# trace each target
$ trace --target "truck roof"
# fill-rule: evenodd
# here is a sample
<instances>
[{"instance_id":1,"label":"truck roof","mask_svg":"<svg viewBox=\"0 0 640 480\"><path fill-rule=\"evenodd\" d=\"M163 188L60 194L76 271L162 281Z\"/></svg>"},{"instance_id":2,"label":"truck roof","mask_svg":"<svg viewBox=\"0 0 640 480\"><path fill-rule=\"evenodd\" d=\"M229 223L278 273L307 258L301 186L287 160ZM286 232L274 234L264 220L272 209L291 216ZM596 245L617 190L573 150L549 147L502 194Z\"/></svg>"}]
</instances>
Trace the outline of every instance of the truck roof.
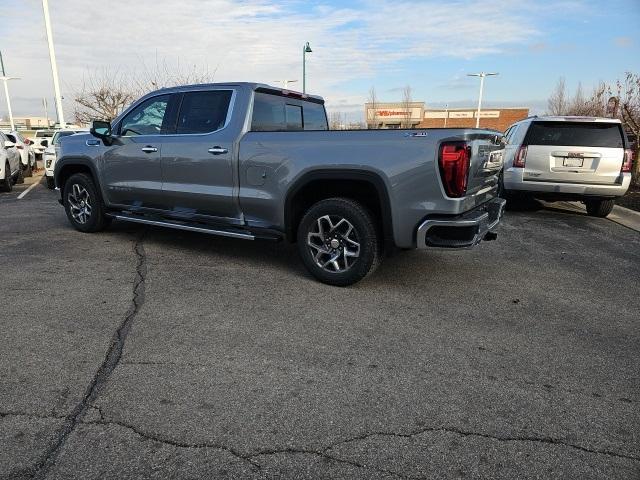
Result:
<instances>
[{"instance_id":1,"label":"truck roof","mask_svg":"<svg viewBox=\"0 0 640 480\"><path fill-rule=\"evenodd\" d=\"M217 88L226 87L230 88L235 87L244 87L252 90L256 90L260 89L265 90L269 90L283 94L283 95L292 94L313 100L320 103L324 103L323 97L300 92L297 91L255 82L225 82L223 83L207 83L182 85L164 88L151 92L146 95L162 92L174 92L191 89L202 89L214 87Z\"/></svg>"},{"instance_id":2,"label":"truck roof","mask_svg":"<svg viewBox=\"0 0 640 480\"><path fill-rule=\"evenodd\" d=\"M581 122L592 122L615 123L621 123L619 119L613 118L600 117L582 116L535 116L527 118L534 121L554 121L561 122L565 121L574 122L576 121Z\"/></svg>"}]
</instances>

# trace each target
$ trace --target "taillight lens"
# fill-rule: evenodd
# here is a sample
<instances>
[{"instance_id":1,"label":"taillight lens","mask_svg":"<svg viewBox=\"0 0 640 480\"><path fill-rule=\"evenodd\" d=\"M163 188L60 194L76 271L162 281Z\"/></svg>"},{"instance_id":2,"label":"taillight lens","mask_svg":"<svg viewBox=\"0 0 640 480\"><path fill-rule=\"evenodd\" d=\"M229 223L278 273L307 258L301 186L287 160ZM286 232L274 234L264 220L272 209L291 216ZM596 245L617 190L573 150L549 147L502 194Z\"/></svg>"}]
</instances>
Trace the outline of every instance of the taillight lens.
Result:
<instances>
[{"instance_id":1,"label":"taillight lens","mask_svg":"<svg viewBox=\"0 0 640 480\"><path fill-rule=\"evenodd\" d=\"M632 171L633 155L633 151L630 149L626 149L624 152L624 157L621 172L625 173L630 172Z\"/></svg>"},{"instance_id":2,"label":"taillight lens","mask_svg":"<svg viewBox=\"0 0 640 480\"><path fill-rule=\"evenodd\" d=\"M514 158L513 165L513 167L520 168L524 168L525 166L527 151L527 146L525 145L521 145L518 149Z\"/></svg>"},{"instance_id":3,"label":"taillight lens","mask_svg":"<svg viewBox=\"0 0 640 480\"><path fill-rule=\"evenodd\" d=\"M442 181L445 189L449 197L461 197L466 194L468 175L471 153L471 147L465 142L446 142L440 145L439 160L439 164Z\"/></svg>"}]
</instances>

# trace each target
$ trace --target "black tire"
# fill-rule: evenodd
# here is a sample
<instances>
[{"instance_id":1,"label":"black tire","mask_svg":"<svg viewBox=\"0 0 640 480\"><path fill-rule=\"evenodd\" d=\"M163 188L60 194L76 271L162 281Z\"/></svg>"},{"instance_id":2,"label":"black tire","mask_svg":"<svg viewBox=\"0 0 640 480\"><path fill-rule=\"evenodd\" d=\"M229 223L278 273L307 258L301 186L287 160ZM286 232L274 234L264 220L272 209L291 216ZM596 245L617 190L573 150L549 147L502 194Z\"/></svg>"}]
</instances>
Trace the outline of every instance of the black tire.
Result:
<instances>
[{"instance_id":1,"label":"black tire","mask_svg":"<svg viewBox=\"0 0 640 480\"><path fill-rule=\"evenodd\" d=\"M13 184L11 171L9 163L7 162L5 166L5 177L4 179L0 181L0 191L7 192L11 192Z\"/></svg>"},{"instance_id":2,"label":"black tire","mask_svg":"<svg viewBox=\"0 0 640 480\"><path fill-rule=\"evenodd\" d=\"M15 183L18 184L23 184L24 182L24 176L22 168L21 169L19 165L18 170L18 171Z\"/></svg>"},{"instance_id":3,"label":"black tire","mask_svg":"<svg viewBox=\"0 0 640 480\"><path fill-rule=\"evenodd\" d=\"M584 201L588 215L602 218L607 216L612 210L615 204L614 199L601 199L599 200L586 200Z\"/></svg>"},{"instance_id":4,"label":"black tire","mask_svg":"<svg viewBox=\"0 0 640 480\"><path fill-rule=\"evenodd\" d=\"M71 176L65 183L62 195L65 211L70 222L75 229L87 233L101 231L109 225L111 219L105 216L105 208L100 194L93 180L89 175L82 173L78 173ZM90 207L90 213L86 213L85 205L82 202L88 203ZM72 203L83 208L79 209L75 208L72 214ZM77 194L79 190L83 193L81 195ZM79 215L78 211L84 212ZM84 222L80 220L84 218Z\"/></svg>"},{"instance_id":5,"label":"black tire","mask_svg":"<svg viewBox=\"0 0 640 480\"><path fill-rule=\"evenodd\" d=\"M31 162L29 161L28 160L28 164L24 167L23 172L24 177L32 177L33 174Z\"/></svg>"},{"instance_id":6,"label":"black tire","mask_svg":"<svg viewBox=\"0 0 640 480\"><path fill-rule=\"evenodd\" d=\"M317 202L305 214L299 224L297 235L298 251L305 266L314 277L324 283L336 286L347 286L356 283L375 271L382 258L382 243L379 229L374 217L368 209L358 202L347 198L331 198ZM326 233L335 232L333 238L315 231L326 216L334 223L335 230L330 228L331 223L326 223L322 230ZM316 263L315 255L320 255L319 263L333 257L332 251L341 256L325 268ZM327 249L326 253L317 254L321 249L309 247L308 240L314 237L322 249ZM344 255L348 248L352 248L351 253L356 253L355 244L359 244L357 256ZM333 249L330 243L333 239L336 242ZM340 270L334 269L337 264Z\"/></svg>"},{"instance_id":7,"label":"black tire","mask_svg":"<svg viewBox=\"0 0 640 480\"><path fill-rule=\"evenodd\" d=\"M47 188L53 190L55 187L54 177L46 176L45 175L46 180L46 184Z\"/></svg>"}]
</instances>

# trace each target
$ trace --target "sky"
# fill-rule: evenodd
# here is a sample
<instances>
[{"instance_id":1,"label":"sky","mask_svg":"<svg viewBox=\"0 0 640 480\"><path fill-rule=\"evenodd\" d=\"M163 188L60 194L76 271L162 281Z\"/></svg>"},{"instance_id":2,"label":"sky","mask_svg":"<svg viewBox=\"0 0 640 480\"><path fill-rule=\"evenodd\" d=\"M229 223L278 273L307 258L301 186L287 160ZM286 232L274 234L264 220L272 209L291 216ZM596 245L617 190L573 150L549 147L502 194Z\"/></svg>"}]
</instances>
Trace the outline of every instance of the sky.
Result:
<instances>
[{"instance_id":1,"label":"sky","mask_svg":"<svg viewBox=\"0 0 640 480\"><path fill-rule=\"evenodd\" d=\"M73 117L73 99L86 79L106 71L143 75L158 64L177 71L205 73L215 81L256 81L275 85L279 80L299 80L288 87L301 91L302 47L308 40L313 52L307 55L307 91L325 97L328 111L341 111L350 122L362 120L370 87L376 88L378 101L400 101L403 86L411 86L413 99L434 107L470 107L477 103L479 80L466 74L481 71L500 73L486 80L483 105L487 107L516 106L530 107L533 113L544 113L546 100L561 76L571 92L580 82L587 92L600 81L613 82L627 71L640 72L640 0L492 1L371 0L367 1L227 0L110 0L106 2L75 0L50 0L50 13L66 118ZM0 45L7 75L21 77L9 83L14 116L43 116L42 97L46 97L53 111L53 85L40 0L1 0L3 14L0 18ZM0 95L0 116L6 118L6 101Z\"/></svg>"}]
</instances>

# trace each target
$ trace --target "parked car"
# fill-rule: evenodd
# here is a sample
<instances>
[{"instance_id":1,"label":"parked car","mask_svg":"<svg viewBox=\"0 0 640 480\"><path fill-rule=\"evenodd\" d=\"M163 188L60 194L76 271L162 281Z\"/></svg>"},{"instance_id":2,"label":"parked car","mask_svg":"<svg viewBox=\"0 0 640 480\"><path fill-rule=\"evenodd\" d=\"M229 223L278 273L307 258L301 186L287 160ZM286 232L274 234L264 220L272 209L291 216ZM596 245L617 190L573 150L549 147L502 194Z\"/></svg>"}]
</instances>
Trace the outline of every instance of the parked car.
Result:
<instances>
[{"instance_id":1,"label":"parked car","mask_svg":"<svg viewBox=\"0 0 640 480\"><path fill-rule=\"evenodd\" d=\"M606 217L612 210L615 198L625 195L631 181L632 152L620 121L616 119L588 117L557 116L529 117L512 125L505 133L505 159L501 182L501 194L507 198L531 196L551 201L564 200L583 201L590 216Z\"/></svg>"},{"instance_id":2,"label":"parked car","mask_svg":"<svg viewBox=\"0 0 640 480\"><path fill-rule=\"evenodd\" d=\"M136 102L111 123L95 121L90 134L62 138L55 168L55 183L71 225L81 232L99 232L114 219L251 240L260 238L296 242L304 265L321 282L342 286L355 283L374 270L386 250L429 247L466 248L496 237L493 230L501 219L505 201L497 197L498 175L502 166L502 135L491 130L467 129L329 131L323 98L253 83L232 83L176 87L152 92Z\"/></svg>"},{"instance_id":3,"label":"parked car","mask_svg":"<svg viewBox=\"0 0 640 480\"><path fill-rule=\"evenodd\" d=\"M39 130L35 132L34 136L31 140L33 143L33 148L36 158L41 158L43 154L55 132L55 130Z\"/></svg>"},{"instance_id":4,"label":"parked car","mask_svg":"<svg viewBox=\"0 0 640 480\"><path fill-rule=\"evenodd\" d=\"M23 173L20 167L20 155L13 141L10 140L7 135L0 131L0 191L8 192L11 191L14 184L23 182Z\"/></svg>"},{"instance_id":5,"label":"parked car","mask_svg":"<svg viewBox=\"0 0 640 480\"><path fill-rule=\"evenodd\" d=\"M51 139L50 143L44 151L43 158L47 188L54 189L54 173L55 163L59 148L60 139L66 136L72 135L76 133L86 133L88 129L75 129L71 130L57 130Z\"/></svg>"},{"instance_id":6,"label":"parked car","mask_svg":"<svg viewBox=\"0 0 640 480\"><path fill-rule=\"evenodd\" d=\"M32 141L25 137L18 131L4 131L5 135L14 143L20 155L21 165L24 177L32 177L32 170L36 168L36 164L35 153L31 145Z\"/></svg>"}]
</instances>

